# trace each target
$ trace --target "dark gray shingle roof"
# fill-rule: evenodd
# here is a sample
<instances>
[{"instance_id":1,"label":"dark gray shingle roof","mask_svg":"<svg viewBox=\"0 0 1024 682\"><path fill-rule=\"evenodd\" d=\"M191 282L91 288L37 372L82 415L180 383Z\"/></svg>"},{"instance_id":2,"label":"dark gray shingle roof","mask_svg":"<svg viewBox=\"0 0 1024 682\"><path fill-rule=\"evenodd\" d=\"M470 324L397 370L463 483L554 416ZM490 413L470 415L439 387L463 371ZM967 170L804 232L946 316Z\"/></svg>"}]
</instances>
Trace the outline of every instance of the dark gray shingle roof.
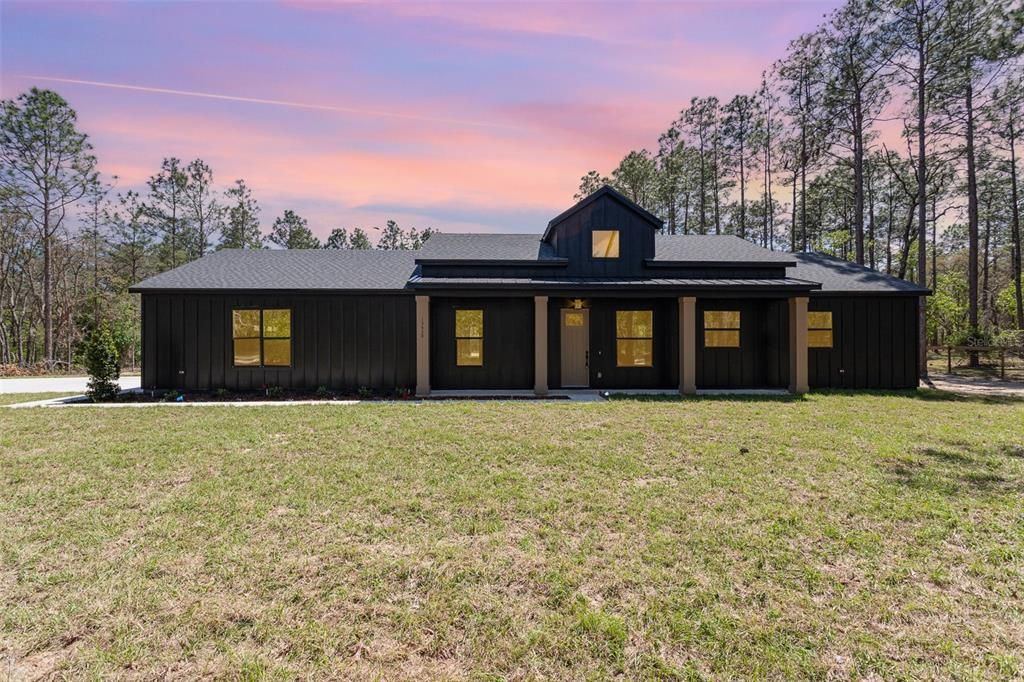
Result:
<instances>
[{"instance_id":1,"label":"dark gray shingle roof","mask_svg":"<svg viewBox=\"0 0 1024 682\"><path fill-rule=\"evenodd\" d=\"M415 267L415 251L344 250L248 250L224 249L182 266L147 279L132 287L132 291L151 291L167 289L284 290L398 290L404 288Z\"/></svg>"},{"instance_id":2,"label":"dark gray shingle roof","mask_svg":"<svg viewBox=\"0 0 1024 682\"><path fill-rule=\"evenodd\" d=\"M446 235L434 235L422 251L278 250L223 250L141 282L131 289L137 292L168 290L288 290L333 291L349 290L394 291L405 289L412 276L414 286L447 283L465 285L527 285L531 282L542 287L583 284L555 278L497 279L418 278L415 259L425 256L442 259L480 259L488 256L497 260L527 260L542 255L536 235ZM796 281L821 283L821 293L844 293L925 294L927 289L846 261L821 254L775 254L765 252L778 258L797 261L785 271L792 285ZM658 236L657 244L660 261L663 253L691 255L692 262L721 260L757 263L778 263L757 254L763 260L743 261L744 242L734 237L702 236ZM672 280L654 277L646 281L655 286L721 286L755 284L752 280ZM640 285L638 280L604 280L589 283L601 287ZM765 250L750 244L757 253Z\"/></svg>"},{"instance_id":3,"label":"dark gray shingle roof","mask_svg":"<svg viewBox=\"0 0 1024 682\"><path fill-rule=\"evenodd\" d=\"M556 258L553 248L549 244L541 242L539 234L491 234L469 233L442 233L433 235L419 252L418 259L455 260L543 260Z\"/></svg>"},{"instance_id":4,"label":"dark gray shingle roof","mask_svg":"<svg viewBox=\"0 0 1024 682\"><path fill-rule=\"evenodd\" d=\"M770 251L753 243L732 235L665 235L657 234L655 238L655 261L665 261L699 263L724 262L732 263L780 265L794 262L793 254Z\"/></svg>"},{"instance_id":5,"label":"dark gray shingle roof","mask_svg":"<svg viewBox=\"0 0 1024 682\"><path fill-rule=\"evenodd\" d=\"M796 266L787 268L787 276L795 278L819 282L822 284L822 293L835 292L862 293L889 293L926 294L928 289L895 277L887 275L857 264L819 253L799 253L794 255L798 261Z\"/></svg>"}]
</instances>

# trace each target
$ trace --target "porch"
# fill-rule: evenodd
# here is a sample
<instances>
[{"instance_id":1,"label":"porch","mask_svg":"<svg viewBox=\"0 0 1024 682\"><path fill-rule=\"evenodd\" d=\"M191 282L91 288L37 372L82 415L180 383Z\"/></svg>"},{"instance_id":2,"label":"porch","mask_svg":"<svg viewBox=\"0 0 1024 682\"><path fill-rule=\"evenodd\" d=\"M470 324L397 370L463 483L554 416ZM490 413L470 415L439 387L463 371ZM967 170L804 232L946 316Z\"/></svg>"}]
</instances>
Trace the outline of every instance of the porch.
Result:
<instances>
[{"instance_id":1,"label":"porch","mask_svg":"<svg viewBox=\"0 0 1024 682\"><path fill-rule=\"evenodd\" d=\"M515 395L552 396L574 391L653 392L695 395L707 391L760 391L802 393L808 391L808 300L807 295L717 296L598 296L584 298L565 295L471 296L464 293L458 296L416 295L416 392L417 396Z\"/></svg>"}]
</instances>

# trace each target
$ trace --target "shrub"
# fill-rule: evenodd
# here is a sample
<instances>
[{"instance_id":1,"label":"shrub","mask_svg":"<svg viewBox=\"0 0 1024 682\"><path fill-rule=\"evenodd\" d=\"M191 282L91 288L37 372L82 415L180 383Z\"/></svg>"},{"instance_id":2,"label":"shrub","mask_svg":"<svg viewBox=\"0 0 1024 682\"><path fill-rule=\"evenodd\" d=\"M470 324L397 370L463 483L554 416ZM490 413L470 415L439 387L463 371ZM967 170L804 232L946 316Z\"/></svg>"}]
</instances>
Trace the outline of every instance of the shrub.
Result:
<instances>
[{"instance_id":1,"label":"shrub","mask_svg":"<svg viewBox=\"0 0 1024 682\"><path fill-rule=\"evenodd\" d=\"M266 389L266 395L271 398L277 400L281 399L284 395L284 389L280 386L271 386Z\"/></svg>"},{"instance_id":2,"label":"shrub","mask_svg":"<svg viewBox=\"0 0 1024 682\"><path fill-rule=\"evenodd\" d=\"M317 388L315 392L315 396L320 399L329 399L333 397L333 392L325 386L322 385Z\"/></svg>"},{"instance_id":3,"label":"shrub","mask_svg":"<svg viewBox=\"0 0 1024 682\"><path fill-rule=\"evenodd\" d=\"M110 401L115 400L120 389L117 383L120 370L118 349L111 333L106 324L102 323L90 332L85 340L83 356L86 369L89 375L86 394L95 402Z\"/></svg>"}]
</instances>

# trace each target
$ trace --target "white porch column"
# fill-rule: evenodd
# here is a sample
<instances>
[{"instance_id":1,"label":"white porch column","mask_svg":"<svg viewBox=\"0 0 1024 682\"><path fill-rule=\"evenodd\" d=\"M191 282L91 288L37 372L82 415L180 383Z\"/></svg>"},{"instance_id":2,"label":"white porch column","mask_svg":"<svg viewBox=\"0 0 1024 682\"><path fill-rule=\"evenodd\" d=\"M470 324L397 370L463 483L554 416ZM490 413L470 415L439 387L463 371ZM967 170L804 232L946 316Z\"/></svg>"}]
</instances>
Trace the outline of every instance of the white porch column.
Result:
<instances>
[{"instance_id":1,"label":"white porch column","mask_svg":"<svg viewBox=\"0 0 1024 682\"><path fill-rule=\"evenodd\" d=\"M535 386L534 390L536 395L547 395L548 389L548 296L535 296L535 318L534 322L535 332Z\"/></svg>"},{"instance_id":2,"label":"white porch column","mask_svg":"<svg viewBox=\"0 0 1024 682\"><path fill-rule=\"evenodd\" d=\"M679 390L681 394L696 394L696 297L678 297L679 313Z\"/></svg>"},{"instance_id":3,"label":"white porch column","mask_svg":"<svg viewBox=\"0 0 1024 682\"><path fill-rule=\"evenodd\" d=\"M808 324L807 320L808 304L808 297L790 297L789 302L789 336L790 358L790 372L789 391L798 394L806 393L809 389L808 380Z\"/></svg>"},{"instance_id":4,"label":"white porch column","mask_svg":"<svg viewBox=\"0 0 1024 682\"><path fill-rule=\"evenodd\" d=\"M429 318L430 296L419 295L415 296L416 306L416 396L424 397L430 395L430 339Z\"/></svg>"}]
</instances>

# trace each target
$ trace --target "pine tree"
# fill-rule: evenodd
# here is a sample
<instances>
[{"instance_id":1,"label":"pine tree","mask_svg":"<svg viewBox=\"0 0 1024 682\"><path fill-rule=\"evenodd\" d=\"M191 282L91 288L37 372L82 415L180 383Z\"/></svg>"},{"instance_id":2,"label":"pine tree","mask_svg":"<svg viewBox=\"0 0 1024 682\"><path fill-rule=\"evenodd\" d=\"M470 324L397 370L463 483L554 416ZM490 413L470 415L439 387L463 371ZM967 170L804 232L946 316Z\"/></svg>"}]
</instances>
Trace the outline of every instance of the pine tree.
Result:
<instances>
[{"instance_id":1,"label":"pine tree","mask_svg":"<svg viewBox=\"0 0 1024 682\"><path fill-rule=\"evenodd\" d=\"M261 232L259 219L260 207L243 179L238 179L233 186L225 192L226 197L230 203L227 209L227 221L223 228L221 241L217 248L248 249L264 249L264 238Z\"/></svg>"},{"instance_id":2,"label":"pine tree","mask_svg":"<svg viewBox=\"0 0 1024 682\"><path fill-rule=\"evenodd\" d=\"M268 238L271 242L285 249L316 249L321 248L321 244L309 228L307 220L301 217L291 210L286 210L283 215L275 220L270 234Z\"/></svg>"},{"instance_id":3,"label":"pine tree","mask_svg":"<svg viewBox=\"0 0 1024 682\"><path fill-rule=\"evenodd\" d=\"M15 100L0 101L0 188L6 191L9 201L17 202L31 219L38 232L43 252L43 302L44 356L47 363L54 363L54 314L53 291L54 281L53 254L56 235L63 227L64 218L77 202L84 198L97 181L96 163L87 135L77 130L77 114L61 96L52 91L33 88Z\"/></svg>"}]
</instances>

